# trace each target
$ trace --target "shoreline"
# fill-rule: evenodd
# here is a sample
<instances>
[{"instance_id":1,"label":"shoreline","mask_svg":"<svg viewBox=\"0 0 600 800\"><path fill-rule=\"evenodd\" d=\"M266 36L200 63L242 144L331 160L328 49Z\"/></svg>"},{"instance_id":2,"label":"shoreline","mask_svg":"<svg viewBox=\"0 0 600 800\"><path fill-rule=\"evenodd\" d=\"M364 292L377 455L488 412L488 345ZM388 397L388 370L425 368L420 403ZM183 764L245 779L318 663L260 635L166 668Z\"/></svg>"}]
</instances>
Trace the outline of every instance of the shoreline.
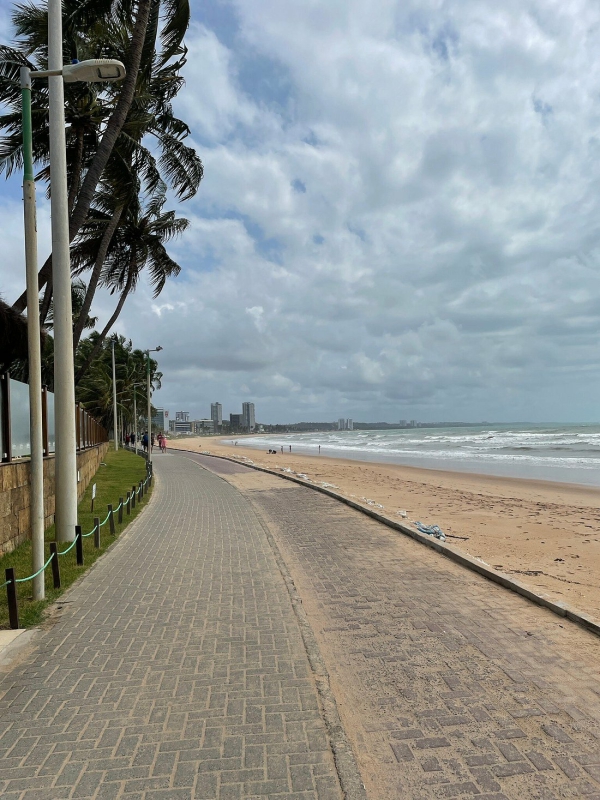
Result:
<instances>
[{"instance_id":1,"label":"shoreline","mask_svg":"<svg viewBox=\"0 0 600 800\"><path fill-rule=\"evenodd\" d=\"M397 468L426 475L435 474L439 477L450 476L459 479L467 479L471 477L480 482L489 481L493 483L514 482L529 484L538 484L549 489L559 487L567 489L575 488L588 492L597 490L596 486L591 484L527 477L516 475L500 475L474 470L444 469L438 466L427 466L411 464L376 458L365 459L329 454L325 452L314 454L297 450L290 455L295 458L315 458L320 460L327 459L333 462L356 463L366 466L378 465L382 467ZM211 446L219 446L234 451L232 456L236 455L234 446L228 444L222 436L207 436L205 437L190 437L195 443L197 439L211 440ZM237 448L241 447L249 451L261 455L268 455L265 451L253 446L243 444L243 440L238 440ZM289 451L282 454L278 451L277 456L290 457Z\"/></svg>"},{"instance_id":2,"label":"shoreline","mask_svg":"<svg viewBox=\"0 0 600 800\"><path fill-rule=\"evenodd\" d=\"M273 455L243 444L244 437L239 437L237 446L223 444L223 436L169 440L169 448L203 451L253 463L272 470L305 475L316 485L329 484L336 492L397 522L411 525L418 520L427 525L439 524L454 548L529 586L535 591L567 603L592 616L600 617L600 492L590 486L525 478L508 477L408 466L391 463L284 452Z\"/></svg>"},{"instance_id":3,"label":"shoreline","mask_svg":"<svg viewBox=\"0 0 600 800\"><path fill-rule=\"evenodd\" d=\"M417 456L413 454L354 448L340 449L336 450L327 444L322 445L321 454L317 450L317 444L310 445L293 440L294 454L299 455L326 457L348 461L356 461L451 473L523 480L533 480L600 489L600 463L590 462L591 466L580 465L567 467L563 465L545 463L541 461L533 463L519 462L515 460L495 460L488 456L480 456L476 459L466 457L441 457L433 453L427 453ZM255 440L263 437L268 441L274 438L272 434L254 434L247 436L242 435L238 440L242 446L254 451L261 452L262 447ZM221 435L217 437L225 447L225 441L233 441L235 437ZM289 444L284 444L284 455L288 455ZM283 436L292 437L293 433L276 437L279 441ZM276 446L278 454L281 446Z\"/></svg>"}]
</instances>

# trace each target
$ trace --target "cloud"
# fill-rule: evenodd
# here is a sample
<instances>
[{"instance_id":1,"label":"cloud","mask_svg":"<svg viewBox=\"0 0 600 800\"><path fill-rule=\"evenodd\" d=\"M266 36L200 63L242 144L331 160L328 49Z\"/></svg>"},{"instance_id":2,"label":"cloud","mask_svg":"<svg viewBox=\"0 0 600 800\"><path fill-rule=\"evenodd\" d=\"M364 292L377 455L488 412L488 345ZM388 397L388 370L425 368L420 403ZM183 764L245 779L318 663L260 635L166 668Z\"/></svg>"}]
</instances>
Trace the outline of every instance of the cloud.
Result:
<instances>
[{"instance_id":1,"label":"cloud","mask_svg":"<svg viewBox=\"0 0 600 800\"><path fill-rule=\"evenodd\" d=\"M442 3L437 0L379 0L376 15L367 0L287 0L233 0L227 3L193 3L185 86L175 108L188 123L207 172L197 197L180 210L192 220L189 231L169 248L184 270L154 302L143 282L118 324L141 348L160 339L165 380L160 400L206 417L210 401L221 400L225 411L239 411L242 400L255 400L258 420L335 419L343 413L356 419L595 419L595 398L600 382L596 351L600 330L600 147L597 90L600 62L596 44L600 10L591 0L560 3L556 0ZM110 303L102 298L99 315L109 315Z\"/></svg>"},{"instance_id":2,"label":"cloud","mask_svg":"<svg viewBox=\"0 0 600 800\"><path fill-rule=\"evenodd\" d=\"M290 393L290 401L300 414L299 393L312 398L314 415L336 417L338 406L350 404L357 419L381 409L390 417L424 414L489 416L488 404L505 418L512 418L516 394L531 418L542 412L532 376L548 386L561 380L563 370L592 357L593 340L599 329L596 254L598 244L594 77L599 67L591 35L599 15L592 3L580 2L576 10L537 2L529 11L516 2L459 4L382 2L376 16L362 0L327 3L236 2L236 42L226 48L201 30L193 51L214 60L214 83L222 97L217 106L228 110L220 139L203 151L208 178L193 205L200 263L209 247L216 266L200 279L199 301L213 322L198 333L206 360L240 370L239 381L267 403L265 418L282 417L267 388L272 374L283 376L302 391ZM253 52L289 77L287 98L274 107L239 79L239 68ZM570 418L564 392L557 392L552 417ZM509 383L513 398L504 406L498 402L498 389ZM567 291L574 278L587 289L584 295ZM186 102L200 110L199 85ZM226 389L238 395L234 376ZM276 242L275 252L264 248L265 241Z\"/></svg>"}]
</instances>

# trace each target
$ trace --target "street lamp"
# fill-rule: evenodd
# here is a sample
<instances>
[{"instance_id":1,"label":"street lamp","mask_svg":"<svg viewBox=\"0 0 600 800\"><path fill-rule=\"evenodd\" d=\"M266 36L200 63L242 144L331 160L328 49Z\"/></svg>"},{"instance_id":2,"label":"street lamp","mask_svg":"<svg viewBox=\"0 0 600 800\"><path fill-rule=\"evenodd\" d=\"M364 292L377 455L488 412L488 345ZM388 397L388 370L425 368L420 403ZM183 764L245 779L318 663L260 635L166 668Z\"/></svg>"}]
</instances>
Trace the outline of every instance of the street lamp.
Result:
<instances>
[{"instance_id":1,"label":"street lamp","mask_svg":"<svg viewBox=\"0 0 600 800\"><path fill-rule=\"evenodd\" d=\"M136 388L145 384L138 383L132 386L133 390L134 410L133 412L134 416L134 445L135 453L137 456L138 448L138 422L137 413L136 398L137 394L136 392Z\"/></svg>"},{"instance_id":2,"label":"street lamp","mask_svg":"<svg viewBox=\"0 0 600 800\"><path fill-rule=\"evenodd\" d=\"M77 479L74 364L73 351L69 225L63 81L115 81L125 76L125 69L121 62L110 60L91 60L68 65L63 64L62 0L48 0L48 70L30 73L30 77L47 77L49 84L49 116L51 191L51 202L54 320L55 454L55 507L56 541L63 542L74 540L77 521Z\"/></svg>"},{"instance_id":3,"label":"street lamp","mask_svg":"<svg viewBox=\"0 0 600 800\"><path fill-rule=\"evenodd\" d=\"M32 548L32 572L36 573L44 565L44 520L42 404L41 355L39 308L35 191L33 167L31 109L31 82L28 69L24 67L21 71L23 138L23 158L24 162L23 185L26 282L28 313L28 355L30 422L30 517ZM33 600L42 600L45 596L44 572L32 579Z\"/></svg>"},{"instance_id":4,"label":"street lamp","mask_svg":"<svg viewBox=\"0 0 600 800\"><path fill-rule=\"evenodd\" d=\"M64 101L61 81L57 108L55 80L50 80L50 120L52 189L53 252L60 239L62 262L58 253L53 260L55 307L55 330L56 528L58 541L73 540L77 518L77 477L70 264L66 183L66 145L64 137ZM62 77L66 81L111 81L123 78L126 71L120 61L100 59L81 62L43 71L31 71L26 67L21 68L24 176L23 181L25 252L28 316L28 353L29 371L32 565L34 573L40 570L44 562L44 524L41 354L38 306L36 201L32 148L31 77ZM59 36L50 37L49 59L56 61L58 48L58 63L62 65L62 22L60 18L60 3L49 0L49 36L51 26L51 13L58 14ZM40 600L45 597L44 574L40 573L33 581L33 599ZM66 217L66 234L59 236L54 233L60 222L60 209ZM56 196L61 194L60 182L64 184L63 201L57 213ZM58 139L62 138L62 152L55 135L58 124Z\"/></svg>"},{"instance_id":5,"label":"street lamp","mask_svg":"<svg viewBox=\"0 0 600 800\"><path fill-rule=\"evenodd\" d=\"M162 350L162 346L158 346L153 349L147 349L145 352L147 356L147 390L148 434L148 464L151 465L152 461L151 453L152 449L151 415L151 395L150 372L150 352L158 352Z\"/></svg>"},{"instance_id":6,"label":"street lamp","mask_svg":"<svg viewBox=\"0 0 600 800\"><path fill-rule=\"evenodd\" d=\"M119 443L118 443L117 420L117 407L116 384L115 354L115 341L113 337L112 344L112 370L113 392L113 426L114 430L115 452L118 451Z\"/></svg>"}]
</instances>

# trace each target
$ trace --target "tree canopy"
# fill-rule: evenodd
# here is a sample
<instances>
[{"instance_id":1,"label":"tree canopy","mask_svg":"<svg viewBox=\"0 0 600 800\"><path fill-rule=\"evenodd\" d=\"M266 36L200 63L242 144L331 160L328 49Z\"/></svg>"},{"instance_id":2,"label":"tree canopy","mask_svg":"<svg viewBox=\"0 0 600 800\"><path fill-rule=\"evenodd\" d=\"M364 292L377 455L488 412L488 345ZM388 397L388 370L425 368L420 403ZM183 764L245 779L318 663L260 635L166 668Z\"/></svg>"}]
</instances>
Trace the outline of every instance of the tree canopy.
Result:
<instances>
[{"instance_id":1,"label":"tree canopy","mask_svg":"<svg viewBox=\"0 0 600 800\"><path fill-rule=\"evenodd\" d=\"M73 273L79 280L80 300L74 320L74 346L83 345L82 336L91 317L97 287L104 287L117 296L116 308L103 330L92 335L85 357L76 356L79 379L90 366L145 270L156 297L181 268L169 257L164 243L185 231L189 221L164 208L168 189L179 202L194 197L203 176L203 165L195 150L186 143L190 128L174 114L172 102L183 85L182 70L187 60L183 39L191 18L188 0L63 0L63 51L65 64L76 58L117 58L125 63L128 75L120 84L65 83L68 190ZM15 35L11 44L0 44L0 102L6 112L0 116L0 170L7 176L23 167L21 112L20 67L25 65L34 70L47 68L47 5L30 2L16 5L12 15ZM33 149L37 180L49 184L48 85L41 79L32 83ZM52 302L52 258L51 253L39 273L39 286L45 290L40 307L41 324L47 324ZM25 292L12 306L19 313L26 308Z\"/></svg>"}]
</instances>

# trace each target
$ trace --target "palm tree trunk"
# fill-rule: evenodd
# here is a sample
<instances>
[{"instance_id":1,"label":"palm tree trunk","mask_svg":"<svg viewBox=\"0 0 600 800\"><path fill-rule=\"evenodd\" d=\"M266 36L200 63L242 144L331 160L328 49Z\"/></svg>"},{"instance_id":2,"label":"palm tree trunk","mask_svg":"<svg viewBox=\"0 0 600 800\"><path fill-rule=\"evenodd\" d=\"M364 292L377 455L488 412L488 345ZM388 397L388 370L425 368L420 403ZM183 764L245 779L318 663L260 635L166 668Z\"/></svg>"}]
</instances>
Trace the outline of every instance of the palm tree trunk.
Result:
<instances>
[{"instance_id":1,"label":"palm tree trunk","mask_svg":"<svg viewBox=\"0 0 600 800\"><path fill-rule=\"evenodd\" d=\"M73 164L72 180L68 196L68 213L71 215L80 185L81 175L83 163L84 135L83 130L79 129L77 132L77 147L74 166Z\"/></svg>"},{"instance_id":2,"label":"palm tree trunk","mask_svg":"<svg viewBox=\"0 0 600 800\"><path fill-rule=\"evenodd\" d=\"M133 101L149 18L152 0L138 0L137 14L126 62L127 74L123 82L119 100L109 120L90 167L87 172L69 223L69 241L73 240L87 216L98 183L127 117ZM51 259L48 259L38 274L38 285L40 290L45 284L51 273ZM25 291L12 306L21 313L27 306Z\"/></svg>"},{"instance_id":3,"label":"palm tree trunk","mask_svg":"<svg viewBox=\"0 0 600 800\"><path fill-rule=\"evenodd\" d=\"M40 326L43 326L49 313L53 292L53 277L51 272L49 278L46 284L44 295L40 309Z\"/></svg>"},{"instance_id":4,"label":"palm tree trunk","mask_svg":"<svg viewBox=\"0 0 600 800\"><path fill-rule=\"evenodd\" d=\"M73 346L75 351L78 345L89 314L104 262L110 243L119 223L123 209L121 205L113 214L103 234L82 307L74 327L73 338Z\"/></svg>"},{"instance_id":5,"label":"palm tree trunk","mask_svg":"<svg viewBox=\"0 0 600 800\"><path fill-rule=\"evenodd\" d=\"M75 383L77 384L85 374L92 362L98 354L107 336L120 314L126 299L130 291L133 281L133 275L130 273L126 284L120 297L117 305L113 314L102 331L93 349L83 365L77 372L75 376Z\"/></svg>"}]
</instances>

